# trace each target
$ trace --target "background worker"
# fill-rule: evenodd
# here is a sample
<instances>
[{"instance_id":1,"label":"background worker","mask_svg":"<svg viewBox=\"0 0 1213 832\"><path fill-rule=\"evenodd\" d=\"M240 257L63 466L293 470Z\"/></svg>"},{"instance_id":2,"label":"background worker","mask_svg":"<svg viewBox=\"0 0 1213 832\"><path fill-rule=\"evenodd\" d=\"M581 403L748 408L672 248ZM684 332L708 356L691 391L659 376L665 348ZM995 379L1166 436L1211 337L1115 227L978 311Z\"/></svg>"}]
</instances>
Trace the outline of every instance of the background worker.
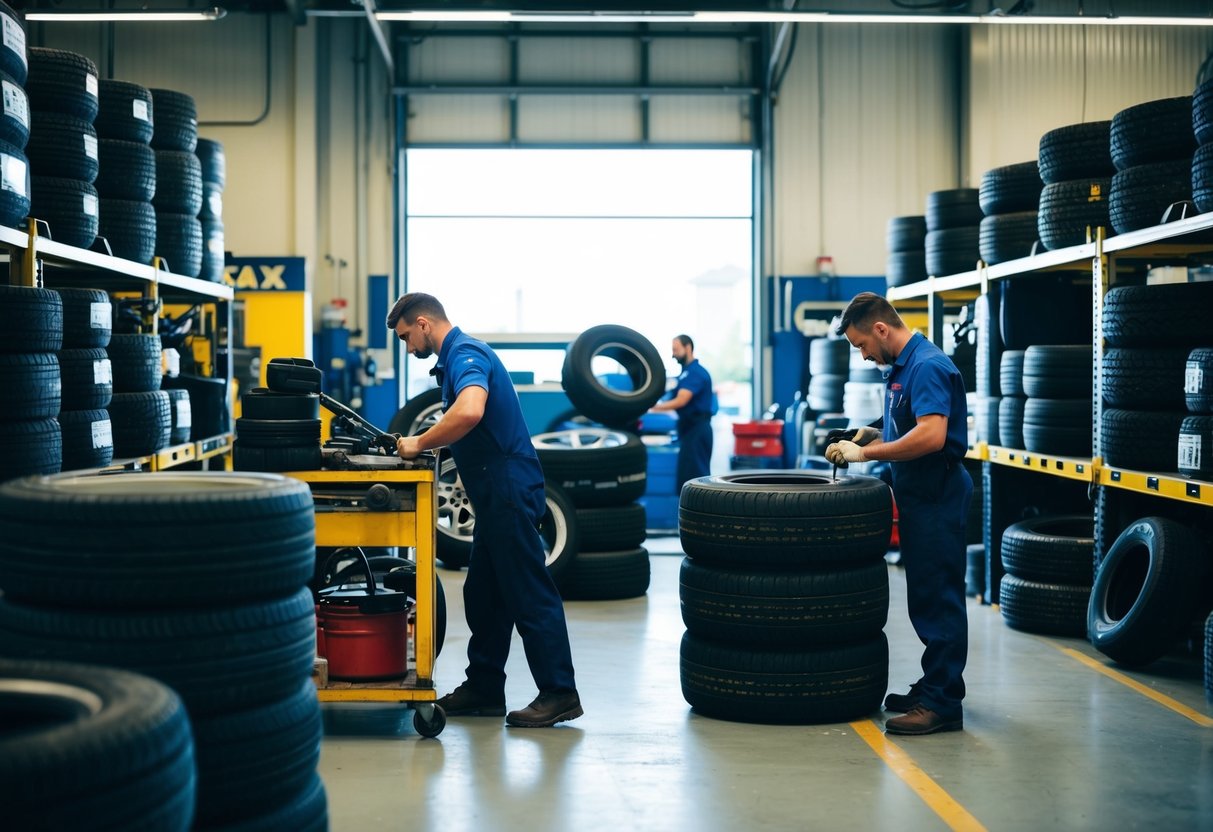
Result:
<instances>
[{"instance_id":1,"label":"background worker","mask_svg":"<svg viewBox=\"0 0 1213 832\"><path fill-rule=\"evenodd\" d=\"M676 412L678 416L677 432L679 441L679 449L676 474L678 492L687 480L709 475L713 444L713 436L710 422L713 410L712 403L713 397L711 376L694 356L694 343L690 336L681 333L672 340L672 357L682 368L673 397L659 402L651 408L651 412Z\"/></svg>"},{"instance_id":2,"label":"background worker","mask_svg":"<svg viewBox=\"0 0 1213 832\"><path fill-rule=\"evenodd\" d=\"M873 293L860 293L848 305L836 330L861 352L862 358L892 367L886 383L882 438L877 439L869 428L855 438L860 442L842 441L830 445L825 454L832 463L886 460L892 463L893 489L899 512L901 560L906 576L908 612L912 625L925 647L921 662L923 674L906 695L890 694L885 701L885 709L906 714L886 721L887 733L913 735L963 729L962 700L966 691L962 676L967 657L967 613L965 599L965 521L973 483L961 462L967 448L967 407L961 374L947 356L919 333L912 333L886 299Z\"/></svg>"},{"instance_id":3,"label":"background worker","mask_svg":"<svg viewBox=\"0 0 1213 832\"><path fill-rule=\"evenodd\" d=\"M506 716L507 724L519 727L546 727L584 714L576 688L566 621L561 598L547 570L538 527L545 510L544 479L515 390L505 368L491 348L451 325L439 300L425 293L407 293L397 301L386 320L410 353L421 359L439 355L433 371L442 390L444 417L422 434L400 438L396 448L403 459L411 459L423 451L448 445L477 516L464 591L465 612L470 631L466 681L437 702L449 716ZM505 714L505 666L515 625L522 639L527 661L540 694L527 708Z\"/></svg>"}]
</instances>

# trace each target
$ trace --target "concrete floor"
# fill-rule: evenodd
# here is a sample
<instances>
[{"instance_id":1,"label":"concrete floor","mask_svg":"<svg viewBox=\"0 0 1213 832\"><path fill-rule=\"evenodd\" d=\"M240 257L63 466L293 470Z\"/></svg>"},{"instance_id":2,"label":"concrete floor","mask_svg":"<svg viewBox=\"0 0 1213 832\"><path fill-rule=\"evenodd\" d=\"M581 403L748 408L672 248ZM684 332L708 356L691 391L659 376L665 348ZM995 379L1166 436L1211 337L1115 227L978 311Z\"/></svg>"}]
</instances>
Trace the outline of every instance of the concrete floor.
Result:
<instances>
[{"instance_id":1,"label":"concrete floor","mask_svg":"<svg viewBox=\"0 0 1213 832\"><path fill-rule=\"evenodd\" d=\"M1181 657L1159 661L1146 673L1121 671L1119 681L1080 661L1084 656L1107 668L1101 656L1082 640L1034 636L1007 629L996 611L970 601L971 641L964 732L914 738L884 738L881 712L855 723L811 726L760 726L706 719L691 712L679 693L678 646L683 629L678 602L679 551L676 537L652 540L652 584L645 598L614 602L571 602L566 606L585 717L553 729L509 729L497 718L452 718L438 739L422 739L413 732L411 711L402 705L328 704L320 768L328 793L332 828L338 832L375 829L480 830L900 830L1213 830L1213 706L1204 698L1199 661ZM891 566L890 684L899 691L917 678L920 647L905 615L903 573ZM451 604L450 630L435 672L440 695L461 682L467 641L461 603L462 573L439 572ZM535 692L516 636L507 685L509 708L524 707ZM1126 684L1125 679L1143 684L1160 702Z\"/></svg>"}]
</instances>

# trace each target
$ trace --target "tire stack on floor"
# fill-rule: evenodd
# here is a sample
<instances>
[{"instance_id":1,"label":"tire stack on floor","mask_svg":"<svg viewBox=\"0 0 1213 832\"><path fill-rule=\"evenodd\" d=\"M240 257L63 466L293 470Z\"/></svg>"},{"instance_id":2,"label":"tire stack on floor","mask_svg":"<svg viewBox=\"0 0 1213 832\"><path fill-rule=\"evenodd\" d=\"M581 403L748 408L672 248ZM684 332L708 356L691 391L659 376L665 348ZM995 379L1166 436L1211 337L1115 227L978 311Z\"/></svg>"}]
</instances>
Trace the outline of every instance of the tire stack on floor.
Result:
<instances>
[{"instance_id":1,"label":"tire stack on floor","mask_svg":"<svg viewBox=\"0 0 1213 832\"><path fill-rule=\"evenodd\" d=\"M1000 357L999 379L1000 393L998 424L999 429L998 444L1008 448L1025 449L1023 424L1026 399L1023 384L1023 376L1024 350L1005 350Z\"/></svg>"},{"instance_id":2,"label":"tire stack on floor","mask_svg":"<svg viewBox=\"0 0 1213 832\"><path fill-rule=\"evenodd\" d=\"M1101 121L1060 127L1045 133L1040 139L1038 163L1040 176L1044 184L1038 208L1038 229L1040 242L1050 250L1086 243L1097 227L1110 228L1108 201L1115 169L1110 154L1111 121Z\"/></svg>"},{"instance_id":3,"label":"tire stack on floor","mask_svg":"<svg viewBox=\"0 0 1213 832\"><path fill-rule=\"evenodd\" d=\"M106 237L113 255L149 265L156 251L156 216L152 201L156 191L156 159L150 144L154 130L154 116L151 91L145 87L124 81L101 80L99 94L99 111L95 124L98 136L100 164L96 185L101 202L100 235Z\"/></svg>"},{"instance_id":4,"label":"tire stack on floor","mask_svg":"<svg viewBox=\"0 0 1213 832\"><path fill-rule=\"evenodd\" d=\"M236 437L233 447L233 469L239 471L274 472L316 470L322 468L320 407L318 394L295 394L274 392L264 388L252 388L241 397L241 417L236 420Z\"/></svg>"},{"instance_id":5,"label":"tire stack on floor","mask_svg":"<svg viewBox=\"0 0 1213 832\"><path fill-rule=\"evenodd\" d=\"M113 370L107 351L112 335L112 307L108 294L100 289L61 288L57 290L63 306L63 347L58 354L62 383L61 411L58 416L62 437L62 471L100 468L110 464L114 454L113 434L109 411L113 394Z\"/></svg>"},{"instance_id":6,"label":"tire stack on floor","mask_svg":"<svg viewBox=\"0 0 1213 832\"><path fill-rule=\"evenodd\" d=\"M30 142L27 148L31 171L31 215L48 223L53 241L85 249L92 246L99 230L99 204L97 192L93 184L98 172L98 142L93 123L98 112L98 73L95 64L85 56L59 49L31 47L29 51L29 75L25 84L31 110Z\"/></svg>"},{"instance_id":7,"label":"tire stack on floor","mask_svg":"<svg viewBox=\"0 0 1213 832\"><path fill-rule=\"evenodd\" d=\"M818 413L840 413L844 411L846 386L850 365L850 345L845 339L833 338L815 338L809 341L809 361L810 377L807 395L809 409Z\"/></svg>"},{"instance_id":8,"label":"tire stack on floor","mask_svg":"<svg viewBox=\"0 0 1213 832\"><path fill-rule=\"evenodd\" d=\"M84 477L23 478L0 486L0 634L7 655L27 659L87 662L142 673L168 685L182 698L192 724L197 772L196 829L326 829L325 792L316 772L323 723L311 674L315 645L315 606L306 585L315 568L314 509L307 484L277 476L199 472L166 472ZM125 801L148 797L119 791Z\"/></svg>"},{"instance_id":9,"label":"tire stack on floor","mask_svg":"<svg viewBox=\"0 0 1213 832\"><path fill-rule=\"evenodd\" d=\"M888 486L873 477L848 476L836 481L799 471L741 473L693 480L684 485L680 507L680 538L686 555L680 575L680 597L686 632L681 643L680 674L684 700L704 716L748 722L814 723L847 721L878 710L888 683L888 647L883 629L888 613L888 571L884 560L892 525L892 498Z\"/></svg>"},{"instance_id":10,"label":"tire stack on floor","mask_svg":"<svg viewBox=\"0 0 1213 832\"><path fill-rule=\"evenodd\" d=\"M6 170L5 187L0 188L0 226L19 227L29 214L31 190L29 163L25 153L30 133L30 107L24 85L28 74L25 23L23 17L0 1L0 25L9 36L0 40L0 169Z\"/></svg>"},{"instance_id":11,"label":"tire stack on floor","mask_svg":"<svg viewBox=\"0 0 1213 832\"><path fill-rule=\"evenodd\" d=\"M984 216L981 221L979 233L979 249L982 262L992 265L1031 255L1038 240L1038 208L1043 185L1036 160L990 169L983 174L979 191L979 203Z\"/></svg>"},{"instance_id":12,"label":"tire stack on floor","mask_svg":"<svg viewBox=\"0 0 1213 832\"><path fill-rule=\"evenodd\" d=\"M925 237L927 233L926 218L922 216L900 216L890 218L887 223L886 234L887 259L886 264L886 281L888 288L897 287L925 280L928 276L926 268Z\"/></svg>"},{"instance_id":13,"label":"tire stack on floor","mask_svg":"<svg viewBox=\"0 0 1213 832\"><path fill-rule=\"evenodd\" d=\"M169 271L190 277L199 277L202 263L202 227L198 217L202 208L203 196L201 164L195 153L197 142L197 121L196 106L193 97L177 91L152 88L151 92L155 117L155 126L150 145L155 150L156 186L153 201L156 217L156 254L165 260Z\"/></svg>"},{"instance_id":14,"label":"tire stack on floor","mask_svg":"<svg viewBox=\"0 0 1213 832\"><path fill-rule=\"evenodd\" d=\"M1092 349L1083 345L1037 345L1026 348L1023 360L1023 390L1027 397L1024 404L1023 427L1024 448L1032 453L1089 458L1092 454L1091 429L1092 397Z\"/></svg>"},{"instance_id":15,"label":"tire stack on floor","mask_svg":"<svg viewBox=\"0 0 1213 832\"><path fill-rule=\"evenodd\" d=\"M1012 628L1035 633L1078 636L1086 635L1087 611L1093 581L1092 556L1094 543L1092 518L1085 515L1041 516L1006 527L1002 537L1001 556L1005 573L1001 580L999 600L1003 620Z\"/></svg>"},{"instance_id":16,"label":"tire stack on floor","mask_svg":"<svg viewBox=\"0 0 1213 832\"><path fill-rule=\"evenodd\" d=\"M113 439L113 456L120 458L148 456L168 447L172 433L172 408L169 394L161 389L161 345L158 335L115 333L111 337L107 350L113 376L113 394L109 407Z\"/></svg>"},{"instance_id":17,"label":"tire stack on floor","mask_svg":"<svg viewBox=\"0 0 1213 832\"><path fill-rule=\"evenodd\" d=\"M202 251L199 277L210 282L220 282L224 274L225 240L222 218L222 196L226 179L226 160L222 143L214 140L198 138L195 153L200 162L203 191L202 206L198 215L202 236Z\"/></svg>"},{"instance_id":18,"label":"tire stack on floor","mask_svg":"<svg viewBox=\"0 0 1213 832\"><path fill-rule=\"evenodd\" d=\"M979 190L972 187L929 192L926 203L926 220L925 255L927 272L931 275L942 276L975 270L980 257L979 241L982 212L979 202Z\"/></svg>"},{"instance_id":19,"label":"tire stack on floor","mask_svg":"<svg viewBox=\"0 0 1213 832\"><path fill-rule=\"evenodd\" d=\"M1193 130L1193 96L1184 96L1141 103L1118 112L1112 120L1110 131L1110 154L1117 171L1113 178L1108 205L1110 222L1118 234L1162 224L1165 215L1168 221L1182 218L1182 210L1168 210L1173 204L1191 202L1193 158L1196 142Z\"/></svg>"},{"instance_id":20,"label":"tire stack on floor","mask_svg":"<svg viewBox=\"0 0 1213 832\"><path fill-rule=\"evenodd\" d=\"M1184 390L1184 404L1188 413L1181 424L1178 448L1178 471L1184 476L1207 480L1213 479L1213 347L1198 347L1190 352L1185 361Z\"/></svg>"},{"instance_id":21,"label":"tire stack on floor","mask_svg":"<svg viewBox=\"0 0 1213 832\"><path fill-rule=\"evenodd\" d=\"M57 417L61 400L61 378L57 355L63 340L63 305L59 295L53 290L0 285L0 387L4 392L4 403L0 413L0 481L28 474L50 474L60 471L62 460L62 442Z\"/></svg>"}]
</instances>

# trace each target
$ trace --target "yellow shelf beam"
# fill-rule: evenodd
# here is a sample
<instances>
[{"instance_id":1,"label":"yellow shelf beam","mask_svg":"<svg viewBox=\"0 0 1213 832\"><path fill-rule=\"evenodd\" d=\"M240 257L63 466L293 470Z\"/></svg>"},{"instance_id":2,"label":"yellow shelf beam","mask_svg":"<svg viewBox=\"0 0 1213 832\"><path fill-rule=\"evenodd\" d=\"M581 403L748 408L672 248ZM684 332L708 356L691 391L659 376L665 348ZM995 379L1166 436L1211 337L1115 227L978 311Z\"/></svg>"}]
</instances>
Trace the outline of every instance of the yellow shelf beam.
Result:
<instances>
[{"instance_id":1,"label":"yellow shelf beam","mask_svg":"<svg viewBox=\"0 0 1213 832\"><path fill-rule=\"evenodd\" d=\"M988 447L988 461L1000 465L1039 472L1089 483L1094 481L1097 468L1092 459L1033 453L1025 450L992 445Z\"/></svg>"},{"instance_id":2,"label":"yellow shelf beam","mask_svg":"<svg viewBox=\"0 0 1213 832\"><path fill-rule=\"evenodd\" d=\"M1213 507L1213 483L1185 478L1176 475L1160 474L1108 467L1100 467L1099 472L1098 483L1105 486L1192 503Z\"/></svg>"}]
</instances>

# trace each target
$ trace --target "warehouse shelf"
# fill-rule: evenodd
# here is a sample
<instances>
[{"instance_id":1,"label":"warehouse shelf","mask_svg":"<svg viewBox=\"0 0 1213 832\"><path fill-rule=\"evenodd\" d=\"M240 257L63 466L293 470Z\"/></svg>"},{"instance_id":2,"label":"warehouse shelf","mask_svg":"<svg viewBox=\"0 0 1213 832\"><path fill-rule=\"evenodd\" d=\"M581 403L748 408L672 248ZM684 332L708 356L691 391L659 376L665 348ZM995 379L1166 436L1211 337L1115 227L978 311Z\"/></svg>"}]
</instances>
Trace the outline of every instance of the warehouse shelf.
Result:
<instances>
[{"instance_id":1,"label":"warehouse shelf","mask_svg":"<svg viewBox=\"0 0 1213 832\"><path fill-rule=\"evenodd\" d=\"M1058 270L1069 270L1078 267L1089 267L1092 259L1098 255L1098 246L1094 242L1052 250L1046 250L1030 256L985 267L987 276L991 280L1012 277L1028 272L1040 272Z\"/></svg>"},{"instance_id":2,"label":"warehouse shelf","mask_svg":"<svg viewBox=\"0 0 1213 832\"><path fill-rule=\"evenodd\" d=\"M1188 479L1174 474L1165 474L1145 472L1109 467L1100 467L1098 474L1098 484L1129 491L1208 506L1213 506L1213 482Z\"/></svg>"},{"instance_id":3,"label":"warehouse shelf","mask_svg":"<svg viewBox=\"0 0 1213 832\"><path fill-rule=\"evenodd\" d=\"M1189 217L1162 225L1150 227L1108 237L1103 241L1102 250L1104 254L1112 254L1137 256L1172 255L1181 256L1185 254L1213 250L1213 236L1206 241L1183 241L1184 237L1198 232L1213 231L1213 211Z\"/></svg>"},{"instance_id":4,"label":"warehouse shelf","mask_svg":"<svg viewBox=\"0 0 1213 832\"><path fill-rule=\"evenodd\" d=\"M1060 477L1088 482L1093 482L1097 467L1091 458L1085 458L1033 453L1025 450L989 445L987 458L989 462L1005 466L1031 470Z\"/></svg>"}]
</instances>

